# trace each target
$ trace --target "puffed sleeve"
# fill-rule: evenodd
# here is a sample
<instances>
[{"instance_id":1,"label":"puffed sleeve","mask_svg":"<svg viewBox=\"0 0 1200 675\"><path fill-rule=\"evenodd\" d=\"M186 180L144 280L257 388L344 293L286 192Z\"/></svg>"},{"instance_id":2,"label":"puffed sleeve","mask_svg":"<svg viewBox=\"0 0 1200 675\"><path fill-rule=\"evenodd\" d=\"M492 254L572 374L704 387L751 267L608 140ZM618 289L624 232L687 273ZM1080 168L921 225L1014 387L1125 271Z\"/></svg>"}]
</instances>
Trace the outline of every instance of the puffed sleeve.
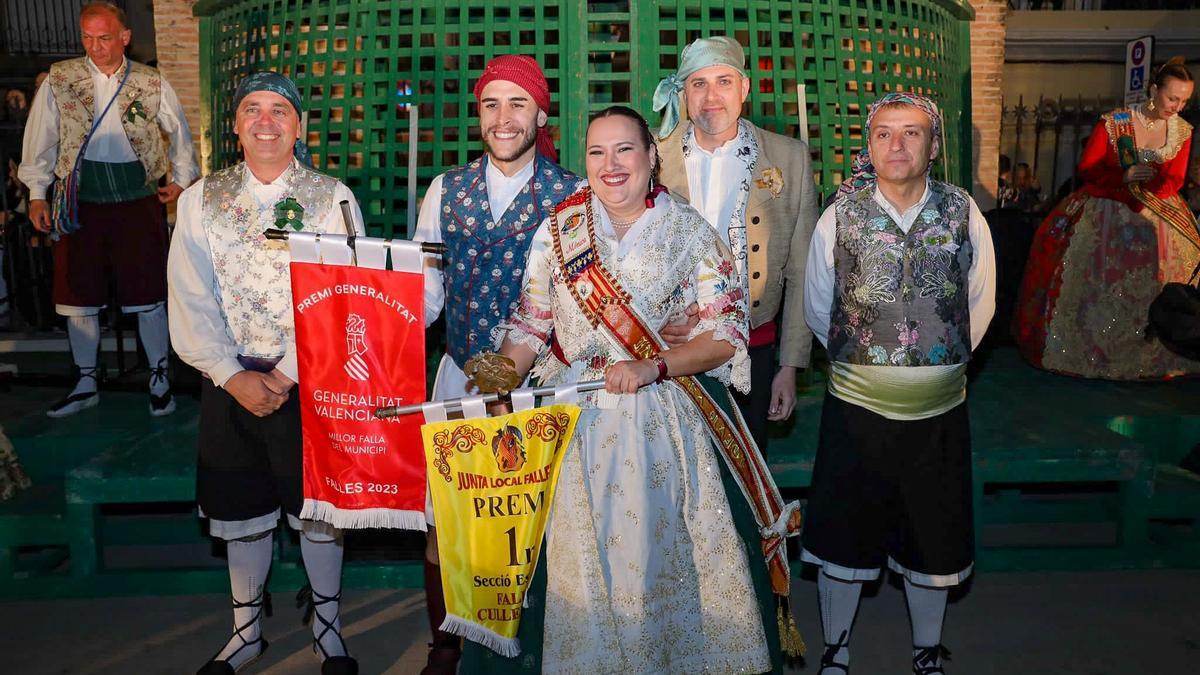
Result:
<instances>
[{"instance_id":1,"label":"puffed sleeve","mask_svg":"<svg viewBox=\"0 0 1200 675\"><path fill-rule=\"evenodd\" d=\"M1077 176L1083 181L1085 190L1092 196L1121 201L1135 211L1140 211L1144 206L1130 191L1124 180L1124 171L1120 165L1109 128L1110 116L1105 114L1097 124L1086 144L1077 169Z\"/></svg>"},{"instance_id":2,"label":"puffed sleeve","mask_svg":"<svg viewBox=\"0 0 1200 675\"><path fill-rule=\"evenodd\" d=\"M1088 139L1076 170L1077 177L1085 183L1111 188L1123 187L1122 178L1123 174L1116 160L1115 152L1110 148L1110 139L1106 121L1103 117L1096 125Z\"/></svg>"},{"instance_id":3,"label":"puffed sleeve","mask_svg":"<svg viewBox=\"0 0 1200 675\"><path fill-rule=\"evenodd\" d=\"M1157 196L1164 199L1177 194L1185 183L1188 165L1191 154L1191 146L1192 140L1190 136L1185 140L1172 159L1165 162L1159 167L1159 174L1153 179L1147 182L1146 187Z\"/></svg>"},{"instance_id":4,"label":"puffed sleeve","mask_svg":"<svg viewBox=\"0 0 1200 675\"><path fill-rule=\"evenodd\" d=\"M712 330L712 340L729 342L736 350L731 359L707 373L723 383L747 394L750 389L750 363L747 349L748 323L747 301L730 250L714 232L711 237L702 237L704 249L685 284L691 284L695 289L696 302L699 308L699 321L691 333L692 337Z\"/></svg>"}]
</instances>

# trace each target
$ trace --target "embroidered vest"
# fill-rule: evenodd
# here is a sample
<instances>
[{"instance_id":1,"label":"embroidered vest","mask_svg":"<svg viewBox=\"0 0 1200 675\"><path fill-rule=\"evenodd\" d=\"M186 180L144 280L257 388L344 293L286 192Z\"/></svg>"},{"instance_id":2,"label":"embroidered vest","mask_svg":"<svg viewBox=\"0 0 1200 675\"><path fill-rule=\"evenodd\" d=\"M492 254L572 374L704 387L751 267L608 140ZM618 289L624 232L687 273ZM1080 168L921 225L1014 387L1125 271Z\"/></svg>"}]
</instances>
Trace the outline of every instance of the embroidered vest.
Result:
<instances>
[{"instance_id":1,"label":"embroidered vest","mask_svg":"<svg viewBox=\"0 0 1200 675\"><path fill-rule=\"evenodd\" d=\"M289 266L290 258L286 242L266 240L264 229L275 227L275 203L258 206L250 190L243 189L247 167L243 162L204 178L202 216L215 270L215 294L219 299L227 328L241 355L268 358L280 357L294 338ZM333 196L339 181L296 163L288 171L289 190L285 197L293 197L303 208L303 229L316 230L335 206Z\"/></svg>"},{"instance_id":2,"label":"embroidered vest","mask_svg":"<svg viewBox=\"0 0 1200 675\"><path fill-rule=\"evenodd\" d=\"M132 69L124 86L106 116L118 117L135 154L145 167L148 184L153 184L166 173L168 166L161 130L156 122L160 104L161 80L158 70L126 59L125 63ZM52 64L48 80L54 95L59 113L59 145L55 175L63 179L71 172L84 140L92 126L96 103L92 72L82 57ZM107 104L106 100L101 102L101 109ZM113 75L120 78L122 70Z\"/></svg>"},{"instance_id":3,"label":"embroidered vest","mask_svg":"<svg viewBox=\"0 0 1200 675\"><path fill-rule=\"evenodd\" d=\"M907 234L875 203L873 185L848 194L836 202L835 289L828 339L829 354L834 361L864 365L921 366L966 363L971 353L968 276L974 254L969 235L969 197L957 187L931 180L931 196Z\"/></svg>"},{"instance_id":4,"label":"embroidered vest","mask_svg":"<svg viewBox=\"0 0 1200 675\"><path fill-rule=\"evenodd\" d=\"M517 306L529 250L535 230L557 204L575 191L580 178L538 154L533 175L497 222L492 218L486 187L485 156L446 173L443 179L440 216L443 240L448 249L442 258L446 300L447 352L461 368L471 356L491 347L491 328L506 320Z\"/></svg>"}]
</instances>

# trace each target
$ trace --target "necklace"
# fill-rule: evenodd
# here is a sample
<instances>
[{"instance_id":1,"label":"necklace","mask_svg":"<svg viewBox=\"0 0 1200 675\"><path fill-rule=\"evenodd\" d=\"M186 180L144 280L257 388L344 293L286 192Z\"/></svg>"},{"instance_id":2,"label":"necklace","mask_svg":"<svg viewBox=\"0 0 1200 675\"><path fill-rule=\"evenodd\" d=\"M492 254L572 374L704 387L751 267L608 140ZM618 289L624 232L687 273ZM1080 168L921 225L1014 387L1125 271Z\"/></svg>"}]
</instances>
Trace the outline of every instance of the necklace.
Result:
<instances>
[{"instance_id":1,"label":"necklace","mask_svg":"<svg viewBox=\"0 0 1200 675\"><path fill-rule=\"evenodd\" d=\"M629 220L625 221L619 221L616 219L610 217L610 223L616 228L627 229L637 222L641 215L640 213L639 215Z\"/></svg>"},{"instance_id":2,"label":"necklace","mask_svg":"<svg viewBox=\"0 0 1200 675\"><path fill-rule=\"evenodd\" d=\"M1148 131L1154 131L1156 128L1163 120L1156 118L1152 119L1144 112L1145 108L1145 104L1143 104L1133 110L1133 111Z\"/></svg>"}]
</instances>

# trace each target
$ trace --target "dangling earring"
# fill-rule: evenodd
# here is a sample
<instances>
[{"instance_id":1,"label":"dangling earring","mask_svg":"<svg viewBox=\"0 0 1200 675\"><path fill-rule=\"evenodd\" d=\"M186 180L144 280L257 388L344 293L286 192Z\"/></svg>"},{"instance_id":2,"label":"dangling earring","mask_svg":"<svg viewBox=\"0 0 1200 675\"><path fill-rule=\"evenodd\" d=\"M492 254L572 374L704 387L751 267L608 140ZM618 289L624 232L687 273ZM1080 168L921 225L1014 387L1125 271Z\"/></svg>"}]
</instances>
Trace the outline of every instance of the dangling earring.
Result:
<instances>
[{"instance_id":1,"label":"dangling earring","mask_svg":"<svg viewBox=\"0 0 1200 675\"><path fill-rule=\"evenodd\" d=\"M1146 104L1146 109L1151 112L1156 111L1156 106L1153 97L1153 93L1152 93Z\"/></svg>"},{"instance_id":2,"label":"dangling earring","mask_svg":"<svg viewBox=\"0 0 1200 675\"><path fill-rule=\"evenodd\" d=\"M645 201L645 205L648 210L654 207L655 198L658 192L655 187L654 182L653 173L648 182L648 190Z\"/></svg>"}]
</instances>

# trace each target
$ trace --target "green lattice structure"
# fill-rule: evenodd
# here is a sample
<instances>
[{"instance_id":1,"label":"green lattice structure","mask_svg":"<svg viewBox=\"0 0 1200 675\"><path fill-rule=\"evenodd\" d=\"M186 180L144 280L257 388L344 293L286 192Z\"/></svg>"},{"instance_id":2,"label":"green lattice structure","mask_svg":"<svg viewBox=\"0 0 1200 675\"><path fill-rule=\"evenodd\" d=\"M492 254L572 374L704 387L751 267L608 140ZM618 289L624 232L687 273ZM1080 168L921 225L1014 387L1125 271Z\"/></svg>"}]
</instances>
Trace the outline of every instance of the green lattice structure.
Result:
<instances>
[{"instance_id":1,"label":"green lattice structure","mask_svg":"<svg viewBox=\"0 0 1200 675\"><path fill-rule=\"evenodd\" d=\"M346 181L361 202L373 235L404 236L408 215L409 105L420 111L416 139L418 196L436 174L467 161L481 152L472 87L488 58L500 53L524 53L539 59L553 90L551 116L564 165L582 172L582 137L589 114L613 103L629 104L657 125L650 101L658 81L676 68L679 50L697 36L731 34L747 47L752 85L747 114L755 123L782 134L809 139L817 180L826 194L840 182L862 140L861 124L866 105L882 93L903 88L931 94L941 103L947 122L947 164L939 169L960 185L970 185L969 6L965 0L653 0L594 2L577 0L200 0L193 10L201 19L202 154L206 169L225 167L238 159L228 107L237 80L255 69L283 71L297 81L309 107L307 131L316 166Z\"/></svg>"}]
</instances>

